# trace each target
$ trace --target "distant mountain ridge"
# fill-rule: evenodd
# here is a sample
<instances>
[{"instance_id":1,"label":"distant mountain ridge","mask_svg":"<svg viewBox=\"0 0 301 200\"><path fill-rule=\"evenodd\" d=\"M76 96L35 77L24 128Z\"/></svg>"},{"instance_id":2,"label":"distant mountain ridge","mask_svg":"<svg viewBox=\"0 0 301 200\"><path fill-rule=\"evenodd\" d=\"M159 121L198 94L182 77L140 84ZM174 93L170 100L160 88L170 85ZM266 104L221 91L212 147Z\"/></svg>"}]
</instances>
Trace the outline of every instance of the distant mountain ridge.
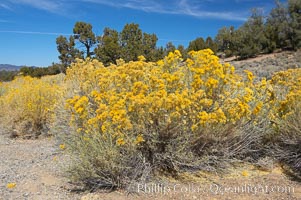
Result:
<instances>
[{"instance_id":1,"label":"distant mountain ridge","mask_svg":"<svg viewBox=\"0 0 301 200\"><path fill-rule=\"evenodd\" d=\"M8 64L0 64L0 71L4 70L9 71L13 71L18 70L22 67L20 66L19 66Z\"/></svg>"},{"instance_id":2,"label":"distant mountain ridge","mask_svg":"<svg viewBox=\"0 0 301 200\"><path fill-rule=\"evenodd\" d=\"M0 64L0 71L4 70L7 71L12 71L21 70L19 69L25 66L20 66L8 64ZM29 67L36 67L34 66L26 66Z\"/></svg>"}]
</instances>

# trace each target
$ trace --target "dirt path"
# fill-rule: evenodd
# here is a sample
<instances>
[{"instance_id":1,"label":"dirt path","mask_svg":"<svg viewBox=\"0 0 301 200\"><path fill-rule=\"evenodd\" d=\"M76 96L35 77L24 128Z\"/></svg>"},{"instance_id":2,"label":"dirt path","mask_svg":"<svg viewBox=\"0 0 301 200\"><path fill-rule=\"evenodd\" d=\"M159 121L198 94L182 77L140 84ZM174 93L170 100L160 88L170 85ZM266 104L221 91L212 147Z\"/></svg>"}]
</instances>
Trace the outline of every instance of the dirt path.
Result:
<instances>
[{"instance_id":1,"label":"dirt path","mask_svg":"<svg viewBox=\"0 0 301 200\"><path fill-rule=\"evenodd\" d=\"M60 166L64 163L64 157L53 139L25 140L18 139L16 140L9 139L0 134L0 200L74 200L78 199L85 200L115 200L132 199L136 200L143 199L156 199L160 200L171 199L206 199L210 200L215 199L245 199L301 199L301 182L291 180L283 174L279 168L275 168L269 172L265 172L257 170L249 166L243 166L236 169L226 176L221 176L201 174L195 179L195 183L185 183L171 182L165 186L154 184L143 185L137 186L137 192L139 187L139 194L128 195L124 192L120 191L109 193L97 193L91 194L83 193L79 194L70 192L67 188L72 188L64 177ZM16 183L15 187L10 189L6 188L8 183ZM259 189L260 185L265 189ZM166 193L162 192L165 187ZM257 187L257 192L254 191Z\"/></svg>"}]
</instances>

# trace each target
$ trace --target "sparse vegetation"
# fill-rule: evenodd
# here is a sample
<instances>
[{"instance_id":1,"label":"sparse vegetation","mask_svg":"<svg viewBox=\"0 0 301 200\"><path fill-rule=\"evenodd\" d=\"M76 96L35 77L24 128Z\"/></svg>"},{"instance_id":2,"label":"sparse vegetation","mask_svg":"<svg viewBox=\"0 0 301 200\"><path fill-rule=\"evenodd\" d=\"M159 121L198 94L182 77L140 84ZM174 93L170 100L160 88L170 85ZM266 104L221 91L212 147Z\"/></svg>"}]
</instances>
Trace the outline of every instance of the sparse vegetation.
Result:
<instances>
[{"instance_id":1,"label":"sparse vegetation","mask_svg":"<svg viewBox=\"0 0 301 200\"><path fill-rule=\"evenodd\" d=\"M1 70L0 73L0 81L5 82L13 80L15 76L20 72L16 71L11 71Z\"/></svg>"},{"instance_id":2,"label":"sparse vegetation","mask_svg":"<svg viewBox=\"0 0 301 200\"><path fill-rule=\"evenodd\" d=\"M247 69L248 70L252 71L255 76L255 80L260 80L262 78L271 79L273 75L277 72L281 71L285 71L289 69L294 69L301 68L301 52L300 50L295 52L287 51L284 52L265 55L259 56L259 57L246 60L238 61L233 60L228 62L235 66L236 70L239 74L243 74L243 71Z\"/></svg>"}]
</instances>

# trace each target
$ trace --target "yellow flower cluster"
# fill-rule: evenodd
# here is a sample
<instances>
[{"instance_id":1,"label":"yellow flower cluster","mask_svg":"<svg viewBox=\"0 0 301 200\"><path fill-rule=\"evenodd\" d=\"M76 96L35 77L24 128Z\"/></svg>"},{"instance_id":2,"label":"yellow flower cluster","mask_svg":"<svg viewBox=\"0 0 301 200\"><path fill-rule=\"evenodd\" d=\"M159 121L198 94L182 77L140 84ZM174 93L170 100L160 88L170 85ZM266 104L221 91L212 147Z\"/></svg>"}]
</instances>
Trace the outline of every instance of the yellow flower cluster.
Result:
<instances>
[{"instance_id":1,"label":"yellow flower cluster","mask_svg":"<svg viewBox=\"0 0 301 200\"><path fill-rule=\"evenodd\" d=\"M280 119L285 118L290 115L295 111L293 110L299 109L297 105L300 105L301 99L301 68L297 69L290 69L286 71L281 71L275 74L269 82L271 85L270 89L271 91L271 99L270 103L271 108L270 117L274 120L276 118Z\"/></svg>"},{"instance_id":2,"label":"yellow flower cluster","mask_svg":"<svg viewBox=\"0 0 301 200\"><path fill-rule=\"evenodd\" d=\"M9 189L12 189L16 187L16 183L9 183L5 186Z\"/></svg>"},{"instance_id":3,"label":"yellow flower cluster","mask_svg":"<svg viewBox=\"0 0 301 200\"><path fill-rule=\"evenodd\" d=\"M118 64L107 67L95 60L79 60L68 69L66 79L73 87L77 94L67 100L67 109L71 111L72 115L71 121L75 123L80 133L99 133L104 137L110 135L118 146L143 143L149 132L164 132L168 133L184 125L183 132L194 132L217 124L234 123L259 112L262 106L255 102L256 91L252 81L253 77L250 71L246 74L249 81L243 81L243 77L236 74L234 67L228 64L221 64L217 58L210 49L199 51L192 51L186 61L183 60L179 51L175 51L156 63L144 61L143 57L139 57L139 61L126 63L122 60L118 60Z\"/></svg>"},{"instance_id":4,"label":"yellow flower cluster","mask_svg":"<svg viewBox=\"0 0 301 200\"><path fill-rule=\"evenodd\" d=\"M15 128L20 124L26 123L31 125L32 131L41 131L39 130L46 126L46 123L50 123L53 118L54 110L54 106L61 95L61 89L55 81L50 78L40 79L28 77L19 77L14 80L5 84L4 86L4 94L0 97L0 101L2 105L2 109L4 120L7 124L7 128ZM20 132L24 131L25 134L26 130L19 130Z\"/></svg>"},{"instance_id":5,"label":"yellow flower cluster","mask_svg":"<svg viewBox=\"0 0 301 200\"><path fill-rule=\"evenodd\" d=\"M63 150L66 148L65 145L66 144L60 144L59 147L62 151Z\"/></svg>"}]
</instances>

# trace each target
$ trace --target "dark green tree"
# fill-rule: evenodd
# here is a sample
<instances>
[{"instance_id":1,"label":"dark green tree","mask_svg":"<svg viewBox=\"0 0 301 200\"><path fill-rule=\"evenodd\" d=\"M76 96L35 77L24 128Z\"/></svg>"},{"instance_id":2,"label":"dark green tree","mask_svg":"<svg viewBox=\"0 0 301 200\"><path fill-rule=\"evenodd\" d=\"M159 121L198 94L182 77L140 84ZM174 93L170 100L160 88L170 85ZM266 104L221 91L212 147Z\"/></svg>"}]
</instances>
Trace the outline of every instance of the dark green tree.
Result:
<instances>
[{"instance_id":1,"label":"dark green tree","mask_svg":"<svg viewBox=\"0 0 301 200\"><path fill-rule=\"evenodd\" d=\"M165 47L164 50L164 56L168 55L170 51L171 52L174 52L176 49L175 45L171 42L168 42Z\"/></svg>"},{"instance_id":2,"label":"dark green tree","mask_svg":"<svg viewBox=\"0 0 301 200\"><path fill-rule=\"evenodd\" d=\"M251 17L238 29L234 35L233 44L234 44L235 54L241 58L245 58L252 57L260 53L265 49L269 48L268 45L267 39L265 35L264 28L265 30L264 18L263 14L258 10L257 9L253 9Z\"/></svg>"},{"instance_id":3,"label":"dark green tree","mask_svg":"<svg viewBox=\"0 0 301 200\"><path fill-rule=\"evenodd\" d=\"M301 1L299 0L288 0L288 12L290 16L290 26L292 29L289 35L289 40L290 38L292 45L292 47L295 51L297 48L301 48Z\"/></svg>"},{"instance_id":4,"label":"dark green tree","mask_svg":"<svg viewBox=\"0 0 301 200\"><path fill-rule=\"evenodd\" d=\"M263 49L264 52L267 53L272 53L277 47L276 41L277 35L277 33L273 30L275 29L271 24L267 23L266 23L264 27L264 33L266 40L266 44L264 44Z\"/></svg>"},{"instance_id":5,"label":"dark green tree","mask_svg":"<svg viewBox=\"0 0 301 200\"><path fill-rule=\"evenodd\" d=\"M0 70L0 81L3 82L12 81L15 77L16 76L18 75L19 71L15 70L16 71L12 71Z\"/></svg>"},{"instance_id":6,"label":"dark green tree","mask_svg":"<svg viewBox=\"0 0 301 200\"><path fill-rule=\"evenodd\" d=\"M192 50L196 51L201 50L206 48L206 45L204 39L202 37L198 37L200 38L197 38L189 43L188 50L188 51L192 51Z\"/></svg>"},{"instance_id":7,"label":"dark green tree","mask_svg":"<svg viewBox=\"0 0 301 200\"><path fill-rule=\"evenodd\" d=\"M56 40L57 48L58 52L60 53L59 58L61 62L61 72L65 72L68 66L70 66L71 63L75 61L75 58L82 58L82 52L75 48L75 41L73 36L70 36L69 40L69 42L67 38L63 36L59 36Z\"/></svg>"},{"instance_id":8,"label":"dark green tree","mask_svg":"<svg viewBox=\"0 0 301 200\"><path fill-rule=\"evenodd\" d=\"M278 0L276 0L276 7L271 10L270 14L267 19L267 25L270 29L270 38L274 41L275 41L277 49L278 48L285 49L292 48L292 38L289 37L292 33L292 27L290 27L290 18L287 7Z\"/></svg>"},{"instance_id":9,"label":"dark green tree","mask_svg":"<svg viewBox=\"0 0 301 200\"><path fill-rule=\"evenodd\" d=\"M132 24L126 24L120 34L120 38L122 53L122 58L126 61L136 61L138 58L138 56L143 55L143 37L142 30L140 29L138 24L130 23Z\"/></svg>"},{"instance_id":10,"label":"dark green tree","mask_svg":"<svg viewBox=\"0 0 301 200\"><path fill-rule=\"evenodd\" d=\"M156 45L158 40L157 36L154 34L143 33L143 39L142 43L143 47L143 54L141 55L144 55L147 61L157 61L156 53L157 49Z\"/></svg>"},{"instance_id":11,"label":"dark green tree","mask_svg":"<svg viewBox=\"0 0 301 200\"><path fill-rule=\"evenodd\" d=\"M115 63L117 59L122 58L127 62L132 61L136 61L140 55L143 55L147 61L156 61L162 57L159 55L160 49L157 48L156 45L158 39L156 35L154 34L143 33L138 24L131 24L126 24L121 32L119 33L115 30L109 28L105 28L102 36L98 37L98 45L94 51L97 59L101 60L107 67L111 63Z\"/></svg>"},{"instance_id":12,"label":"dark green tree","mask_svg":"<svg viewBox=\"0 0 301 200\"><path fill-rule=\"evenodd\" d=\"M73 29L74 36L75 40L77 40L82 44L84 45L85 49L86 57L91 57L93 54L93 50L92 50L94 46L97 42L96 37L92 30L92 25L88 23L84 22L76 22L76 23Z\"/></svg>"},{"instance_id":13,"label":"dark green tree","mask_svg":"<svg viewBox=\"0 0 301 200\"><path fill-rule=\"evenodd\" d=\"M35 69L34 67L30 67L24 66L20 68L20 73L25 76L32 76L33 73Z\"/></svg>"},{"instance_id":14,"label":"dark green tree","mask_svg":"<svg viewBox=\"0 0 301 200\"><path fill-rule=\"evenodd\" d=\"M115 30L109 28L105 28L103 34L103 35L98 37L98 45L95 49L94 51L95 51L96 58L103 62L105 66L108 66L110 63L115 64L117 59L121 58L121 47L119 41L119 33Z\"/></svg>"},{"instance_id":15,"label":"dark green tree","mask_svg":"<svg viewBox=\"0 0 301 200\"><path fill-rule=\"evenodd\" d=\"M63 72L61 71L62 67L62 64L58 63L51 63L53 64L47 67L48 69L47 68L48 74L46 75L55 75Z\"/></svg>"},{"instance_id":16,"label":"dark green tree","mask_svg":"<svg viewBox=\"0 0 301 200\"><path fill-rule=\"evenodd\" d=\"M217 53L218 46L217 45L213 39L209 36L209 37L206 38L205 45L206 48L210 48L213 52Z\"/></svg>"},{"instance_id":17,"label":"dark green tree","mask_svg":"<svg viewBox=\"0 0 301 200\"><path fill-rule=\"evenodd\" d=\"M164 48L161 46L162 47L157 47L155 53L155 57L156 59L155 60L157 61L164 58L165 52Z\"/></svg>"},{"instance_id":18,"label":"dark green tree","mask_svg":"<svg viewBox=\"0 0 301 200\"><path fill-rule=\"evenodd\" d=\"M215 38L215 41L218 47L218 51L224 52L227 57L233 55L235 51L234 43L235 39L235 30L233 26L229 27L230 28L225 27L221 28L218 32L218 33Z\"/></svg>"}]
</instances>

